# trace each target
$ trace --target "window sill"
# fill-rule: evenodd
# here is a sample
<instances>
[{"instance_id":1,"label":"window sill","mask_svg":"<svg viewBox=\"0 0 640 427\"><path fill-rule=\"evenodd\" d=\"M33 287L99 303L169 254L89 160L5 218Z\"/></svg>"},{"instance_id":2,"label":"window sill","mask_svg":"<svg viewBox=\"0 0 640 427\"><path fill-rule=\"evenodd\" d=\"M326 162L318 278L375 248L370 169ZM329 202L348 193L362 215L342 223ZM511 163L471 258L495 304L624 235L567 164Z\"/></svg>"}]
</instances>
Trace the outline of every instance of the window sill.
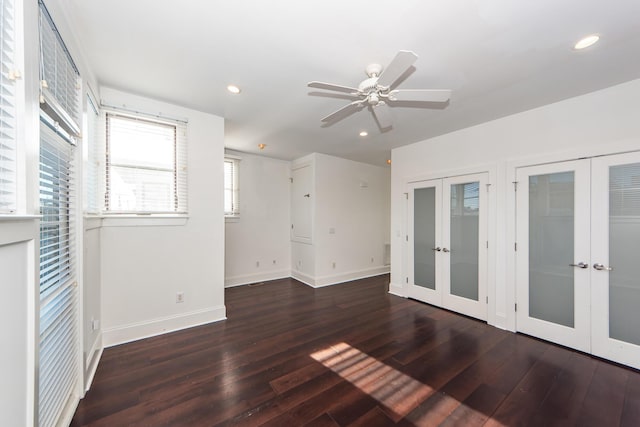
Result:
<instances>
[{"instance_id":1,"label":"window sill","mask_svg":"<svg viewBox=\"0 0 640 427\"><path fill-rule=\"evenodd\" d=\"M235 223L240 222L240 216L225 216L225 223Z\"/></svg>"},{"instance_id":2,"label":"window sill","mask_svg":"<svg viewBox=\"0 0 640 427\"><path fill-rule=\"evenodd\" d=\"M136 227L143 226L183 226L187 224L188 220L188 215L166 215L158 214L156 215L106 215L102 216L102 227L125 227L132 226ZM94 215L92 218L96 218Z\"/></svg>"},{"instance_id":3,"label":"window sill","mask_svg":"<svg viewBox=\"0 0 640 427\"><path fill-rule=\"evenodd\" d=\"M0 214L0 222L21 221L27 221L38 220L43 216L39 215L28 215L8 214Z\"/></svg>"}]
</instances>

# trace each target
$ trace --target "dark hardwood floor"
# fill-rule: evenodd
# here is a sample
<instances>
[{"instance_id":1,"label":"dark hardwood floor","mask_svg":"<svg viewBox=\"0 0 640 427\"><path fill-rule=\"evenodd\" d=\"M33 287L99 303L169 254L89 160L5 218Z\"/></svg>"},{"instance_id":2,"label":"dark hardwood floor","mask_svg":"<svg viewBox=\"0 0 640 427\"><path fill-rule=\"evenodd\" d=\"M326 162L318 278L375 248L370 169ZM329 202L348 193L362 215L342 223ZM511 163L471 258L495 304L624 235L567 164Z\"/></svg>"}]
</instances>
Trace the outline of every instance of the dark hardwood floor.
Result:
<instances>
[{"instance_id":1,"label":"dark hardwood floor","mask_svg":"<svg viewBox=\"0 0 640 427\"><path fill-rule=\"evenodd\" d=\"M105 350L92 387L77 409L72 426L215 426L219 425L268 426L386 426L477 425L500 426L640 426L640 372L525 336L496 329L478 321L411 300L387 294L387 275L314 290L292 279L226 289L227 320L111 348Z\"/></svg>"}]
</instances>

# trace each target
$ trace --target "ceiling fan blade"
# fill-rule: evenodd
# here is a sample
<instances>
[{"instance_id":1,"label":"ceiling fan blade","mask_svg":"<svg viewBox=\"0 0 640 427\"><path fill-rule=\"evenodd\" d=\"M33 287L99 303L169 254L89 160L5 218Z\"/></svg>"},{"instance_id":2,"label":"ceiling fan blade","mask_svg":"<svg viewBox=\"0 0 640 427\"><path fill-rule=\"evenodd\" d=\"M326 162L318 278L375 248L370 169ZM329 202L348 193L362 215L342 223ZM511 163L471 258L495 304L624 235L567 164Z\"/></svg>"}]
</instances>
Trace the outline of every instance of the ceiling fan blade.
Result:
<instances>
[{"instance_id":1,"label":"ceiling fan blade","mask_svg":"<svg viewBox=\"0 0 640 427\"><path fill-rule=\"evenodd\" d=\"M364 101L359 100L351 103L347 105L325 117L320 121L325 122L331 122L339 120L353 113L358 110L360 110L363 106Z\"/></svg>"},{"instance_id":2,"label":"ceiling fan blade","mask_svg":"<svg viewBox=\"0 0 640 427\"><path fill-rule=\"evenodd\" d=\"M381 130L383 130L391 127L392 125L390 110L389 106L383 101L380 101L377 105L373 106L373 112L375 116L379 126Z\"/></svg>"},{"instance_id":3,"label":"ceiling fan blade","mask_svg":"<svg viewBox=\"0 0 640 427\"><path fill-rule=\"evenodd\" d=\"M344 86L327 83L314 81L308 83L308 87L323 89L341 92L348 93L357 93L359 89Z\"/></svg>"},{"instance_id":4,"label":"ceiling fan blade","mask_svg":"<svg viewBox=\"0 0 640 427\"><path fill-rule=\"evenodd\" d=\"M407 101L430 102L447 102L450 98L451 94L451 90L431 90L411 89L406 90L393 90L389 93L388 97L390 101Z\"/></svg>"},{"instance_id":5,"label":"ceiling fan blade","mask_svg":"<svg viewBox=\"0 0 640 427\"><path fill-rule=\"evenodd\" d=\"M378 85L386 88L391 87L393 83L405 73L418 58L414 52L410 51L399 51L391 62L378 78Z\"/></svg>"}]
</instances>

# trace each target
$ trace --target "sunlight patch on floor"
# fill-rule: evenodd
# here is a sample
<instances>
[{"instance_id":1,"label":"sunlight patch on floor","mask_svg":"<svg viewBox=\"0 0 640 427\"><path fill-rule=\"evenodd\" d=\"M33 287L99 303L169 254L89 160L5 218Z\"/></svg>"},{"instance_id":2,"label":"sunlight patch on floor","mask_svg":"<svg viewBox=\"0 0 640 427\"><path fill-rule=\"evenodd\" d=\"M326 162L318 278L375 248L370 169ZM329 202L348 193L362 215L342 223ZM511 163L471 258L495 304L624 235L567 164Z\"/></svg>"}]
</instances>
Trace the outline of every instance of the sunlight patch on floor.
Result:
<instances>
[{"instance_id":1,"label":"sunlight patch on floor","mask_svg":"<svg viewBox=\"0 0 640 427\"><path fill-rule=\"evenodd\" d=\"M391 412L390 416L397 421L405 416L433 393L433 389L409 376L345 343L340 343L311 354L311 357L378 401Z\"/></svg>"}]
</instances>

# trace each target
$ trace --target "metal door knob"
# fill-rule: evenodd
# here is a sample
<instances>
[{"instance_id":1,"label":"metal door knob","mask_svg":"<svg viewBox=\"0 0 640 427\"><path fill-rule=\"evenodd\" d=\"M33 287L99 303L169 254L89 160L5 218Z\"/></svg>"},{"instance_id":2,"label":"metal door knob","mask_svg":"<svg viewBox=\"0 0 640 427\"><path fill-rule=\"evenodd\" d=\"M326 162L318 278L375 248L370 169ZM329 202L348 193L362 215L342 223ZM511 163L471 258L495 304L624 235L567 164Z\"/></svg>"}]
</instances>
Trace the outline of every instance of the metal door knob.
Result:
<instances>
[{"instance_id":1,"label":"metal door knob","mask_svg":"<svg viewBox=\"0 0 640 427\"><path fill-rule=\"evenodd\" d=\"M594 265L593 263L593 268L597 270L604 271L612 271L613 269L613 267L607 267L600 263L595 263Z\"/></svg>"},{"instance_id":2,"label":"metal door knob","mask_svg":"<svg viewBox=\"0 0 640 427\"><path fill-rule=\"evenodd\" d=\"M437 252L441 251L441 248L439 247L434 247L436 248L432 248L431 250L435 251L439 251Z\"/></svg>"},{"instance_id":3,"label":"metal door knob","mask_svg":"<svg viewBox=\"0 0 640 427\"><path fill-rule=\"evenodd\" d=\"M450 252L450 250L446 248L442 248L442 251L446 253Z\"/></svg>"},{"instance_id":4,"label":"metal door knob","mask_svg":"<svg viewBox=\"0 0 640 427\"><path fill-rule=\"evenodd\" d=\"M569 264L569 266L576 267L584 269L588 268L588 264L583 262L579 262L576 264Z\"/></svg>"}]
</instances>

